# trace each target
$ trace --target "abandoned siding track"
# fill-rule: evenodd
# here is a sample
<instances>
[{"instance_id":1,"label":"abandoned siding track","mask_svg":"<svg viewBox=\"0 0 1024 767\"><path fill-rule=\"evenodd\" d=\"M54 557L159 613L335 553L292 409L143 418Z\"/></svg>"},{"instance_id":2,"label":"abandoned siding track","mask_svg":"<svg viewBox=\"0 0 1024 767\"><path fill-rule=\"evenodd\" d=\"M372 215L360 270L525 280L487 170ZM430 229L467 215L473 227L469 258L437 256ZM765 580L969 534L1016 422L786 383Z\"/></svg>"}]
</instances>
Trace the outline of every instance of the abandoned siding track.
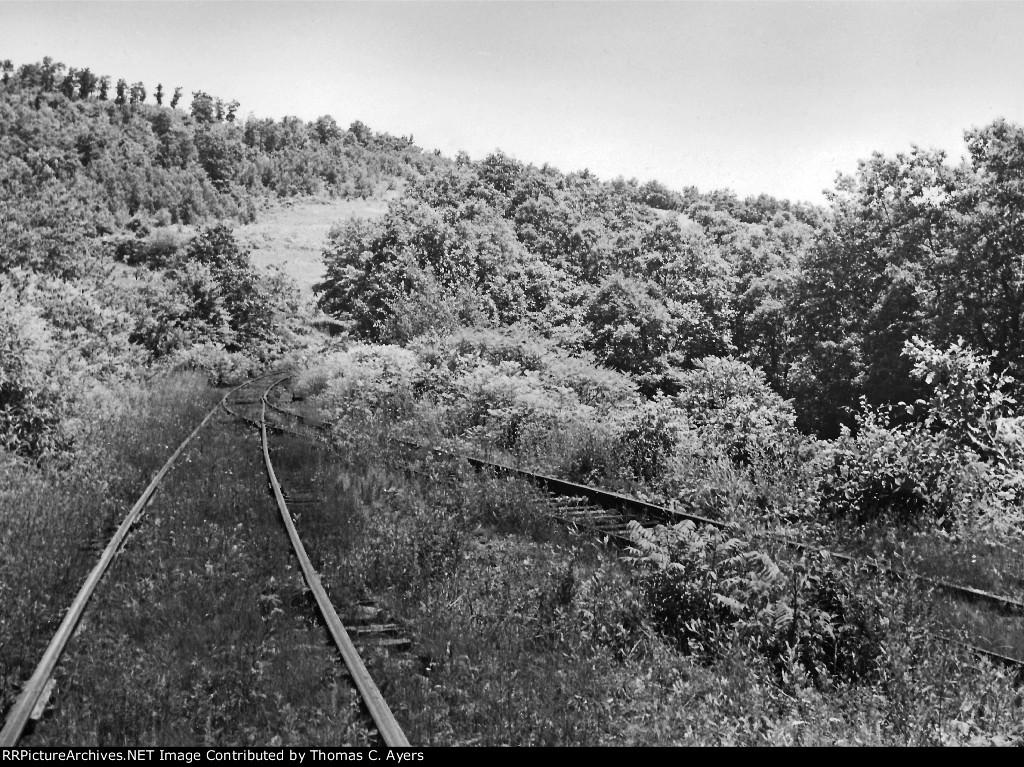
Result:
<instances>
[{"instance_id":1,"label":"abandoned siding track","mask_svg":"<svg viewBox=\"0 0 1024 767\"><path fill-rule=\"evenodd\" d=\"M475 468L521 478L544 490L548 496L546 505L552 515L578 527L589 529L620 545L631 543L628 531L631 522L647 527L659 524L671 525L686 519L700 525L710 525L739 534L746 533L740 526L654 504L617 493L467 456L429 449L465 460ZM819 551L847 565L867 568L892 578L905 578L969 602L979 602L1003 614L1024 614L1024 604L1021 600L887 566L877 561L863 559L832 551L785 536L769 535L770 539L796 550ZM1024 676L1024 660L940 633L934 635L942 641L952 643L1006 665L1016 667ZM407 446L422 449L420 445L409 442Z\"/></svg>"},{"instance_id":2,"label":"abandoned siding track","mask_svg":"<svg viewBox=\"0 0 1024 767\"><path fill-rule=\"evenodd\" d=\"M401 440L399 444L412 451L427 451L466 462L474 468L523 479L543 492L539 503L550 516L576 528L588 531L619 546L630 545L629 527L632 522L648 528L659 524L670 525L687 519L698 525L709 525L743 535L747 531L735 524L655 504L619 493L432 447L408 440ZM888 566L881 562L833 551L786 536L769 534L769 539L796 550L821 552L847 565L869 569L891 578L908 579L967 602L980 603L1004 615L1024 615L1024 600ZM944 634L934 634L942 641L958 645L1003 664L1019 668L1024 675L1024 660ZM307 428L309 433L301 433L287 427L276 427L283 431L319 441L330 424L321 423ZM303 424L309 420L306 415L267 402L275 411Z\"/></svg>"}]
</instances>

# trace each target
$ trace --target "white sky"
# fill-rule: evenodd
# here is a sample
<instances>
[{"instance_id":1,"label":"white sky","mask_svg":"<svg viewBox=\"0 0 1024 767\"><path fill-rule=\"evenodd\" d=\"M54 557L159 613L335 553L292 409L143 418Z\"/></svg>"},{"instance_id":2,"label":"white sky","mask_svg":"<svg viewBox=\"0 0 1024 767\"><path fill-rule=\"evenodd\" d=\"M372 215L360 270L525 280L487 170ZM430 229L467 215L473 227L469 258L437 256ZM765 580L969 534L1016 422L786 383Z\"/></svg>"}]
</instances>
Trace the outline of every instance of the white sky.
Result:
<instances>
[{"instance_id":1,"label":"white sky","mask_svg":"<svg viewBox=\"0 0 1024 767\"><path fill-rule=\"evenodd\" d=\"M69 65L145 83L148 90L184 86L186 108L194 89L241 102L241 115L314 117L330 113L344 126L358 118L375 129L413 137L418 145L452 155L461 148L477 159L498 147L525 162L549 162L565 171L589 168L603 178L657 179L670 187L731 188L742 196L760 193L819 202L838 171L849 172L875 149L890 154L915 144L962 153L962 131L1000 117L1024 122L1024 3L953 2L212 2L0 2L0 56L21 65L49 55Z\"/></svg>"}]
</instances>

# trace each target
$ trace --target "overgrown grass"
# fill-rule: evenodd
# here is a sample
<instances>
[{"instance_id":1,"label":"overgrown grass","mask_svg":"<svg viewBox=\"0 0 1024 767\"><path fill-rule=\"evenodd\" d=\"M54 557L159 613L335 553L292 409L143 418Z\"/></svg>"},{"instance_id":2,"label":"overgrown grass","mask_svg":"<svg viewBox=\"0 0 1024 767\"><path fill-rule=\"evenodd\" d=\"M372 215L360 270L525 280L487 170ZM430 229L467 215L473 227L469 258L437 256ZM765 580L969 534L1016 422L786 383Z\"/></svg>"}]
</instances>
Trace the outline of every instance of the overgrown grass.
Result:
<instances>
[{"instance_id":1,"label":"overgrown grass","mask_svg":"<svg viewBox=\"0 0 1024 767\"><path fill-rule=\"evenodd\" d=\"M843 581L837 595L875 606L879 640L870 673L855 678L808 672L798 644L765 646L742 631L724 631L700 653L687 650L646 585L644 571L586 535L573 534L544 515L536 491L521 480L477 474L459 461L400 449L390 439L394 422L361 411L335 429L334 450L285 435L272 436L273 456L301 534L344 621L367 599L404 626L413 648L399 652L364 644L366 663L412 743L445 745L906 744L996 743L1021 741L1021 697L1009 672L931 637L928 631L948 617L941 605L889 582L865 577ZM268 494L256 436L235 425L223 425L206 433L174 471L115 562L59 670L51 709L25 742L29 744L364 744L375 738L308 598ZM122 480L137 492L173 446L185 424L122 439ZM170 411L191 401L191 424L216 395L191 378L177 392L163 389ZM10 673L9 698L47 641L53 626L41 622L34 630L39 651ZM5 649L31 616L31 600L25 600L20 624L5 622ZM787 550L756 537L750 542L783 563ZM126 409L164 423L146 398ZM24 540L41 548L42 532L9 525ZM68 547L89 528L81 521L64 533ZM40 560L37 571L60 571L52 560Z\"/></svg>"},{"instance_id":2,"label":"overgrown grass","mask_svg":"<svg viewBox=\"0 0 1024 767\"><path fill-rule=\"evenodd\" d=\"M91 419L82 428L81 447L73 464L40 468L0 455L0 605L0 711L5 711L13 702L19 686L30 674L89 570L128 509L184 436L197 424L217 398L196 375L175 375L141 387L93 393L87 410Z\"/></svg>"},{"instance_id":3,"label":"overgrown grass","mask_svg":"<svg viewBox=\"0 0 1024 767\"><path fill-rule=\"evenodd\" d=\"M387 209L387 200L395 195L392 191L380 200L321 198L313 197L271 202L260 213L258 221L241 225L236 231L240 243L251 250L253 263L262 268L277 267L296 282L305 299L312 300L312 286L323 278L322 251L330 229L340 221L355 217L375 218L383 215Z\"/></svg>"}]
</instances>

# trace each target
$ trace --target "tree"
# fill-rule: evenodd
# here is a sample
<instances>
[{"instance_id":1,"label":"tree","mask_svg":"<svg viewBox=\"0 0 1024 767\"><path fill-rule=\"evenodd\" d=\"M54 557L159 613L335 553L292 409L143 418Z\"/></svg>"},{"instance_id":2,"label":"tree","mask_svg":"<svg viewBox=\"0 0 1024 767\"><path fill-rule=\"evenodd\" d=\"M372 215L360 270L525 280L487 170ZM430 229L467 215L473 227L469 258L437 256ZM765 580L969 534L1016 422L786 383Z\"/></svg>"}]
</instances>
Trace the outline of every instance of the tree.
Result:
<instances>
[{"instance_id":1,"label":"tree","mask_svg":"<svg viewBox=\"0 0 1024 767\"><path fill-rule=\"evenodd\" d=\"M157 105L162 107L163 97L164 93L162 83L158 83L154 92L154 97Z\"/></svg>"},{"instance_id":2,"label":"tree","mask_svg":"<svg viewBox=\"0 0 1024 767\"><path fill-rule=\"evenodd\" d=\"M102 101L107 101L108 99L110 84L110 76L104 75L99 78L98 85L98 99Z\"/></svg>"},{"instance_id":3,"label":"tree","mask_svg":"<svg viewBox=\"0 0 1024 767\"><path fill-rule=\"evenodd\" d=\"M116 85L116 95L114 103L120 106L126 104L128 85L125 79L119 78Z\"/></svg>"},{"instance_id":4,"label":"tree","mask_svg":"<svg viewBox=\"0 0 1024 767\"><path fill-rule=\"evenodd\" d=\"M59 90L68 100L73 100L77 94L79 86L78 79L78 71L74 68L70 68L61 83Z\"/></svg>"},{"instance_id":5,"label":"tree","mask_svg":"<svg viewBox=\"0 0 1024 767\"><path fill-rule=\"evenodd\" d=\"M204 91L197 91L193 93L190 111L192 116L198 123L208 125L214 123L217 119L215 113L215 99Z\"/></svg>"},{"instance_id":6,"label":"tree","mask_svg":"<svg viewBox=\"0 0 1024 767\"><path fill-rule=\"evenodd\" d=\"M356 120L349 127L349 132L354 138L357 143L365 147L371 143L373 138L373 132L370 128L360 121Z\"/></svg>"},{"instance_id":7,"label":"tree","mask_svg":"<svg viewBox=\"0 0 1024 767\"><path fill-rule=\"evenodd\" d=\"M677 324L660 296L650 290L650 286L621 274L612 274L601 286L590 302L584 318L589 331L587 346L603 364L621 372L644 375L664 373L670 365L669 354L675 349Z\"/></svg>"},{"instance_id":8,"label":"tree","mask_svg":"<svg viewBox=\"0 0 1024 767\"><path fill-rule=\"evenodd\" d=\"M935 268L942 285L935 292L936 326L934 339L940 343L952 343L960 334L973 346L997 357L997 369L1024 363L1024 264L1021 260L1024 242L1024 128L1001 119L988 126L965 132L972 172L958 175L958 188L941 201L951 212L951 242L937 253Z\"/></svg>"},{"instance_id":9,"label":"tree","mask_svg":"<svg viewBox=\"0 0 1024 767\"><path fill-rule=\"evenodd\" d=\"M831 196L834 219L807 254L795 298L795 325L796 359L791 379L802 425L834 437L841 422L852 424L852 414L862 395L872 404L913 400L920 389L910 376L910 362L902 353L904 341L915 335L935 337L936 299L946 288L939 266L948 247L952 212L947 202L962 182L962 172L947 166L943 152L916 149L891 159L878 154L859 164L856 176L841 178Z\"/></svg>"},{"instance_id":10,"label":"tree","mask_svg":"<svg viewBox=\"0 0 1024 767\"><path fill-rule=\"evenodd\" d=\"M89 68L85 68L79 73L78 84L78 95L81 100L89 99L96 90L98 83L98 78L93 74Z\"/></svg>"},{"instance_id":11,"label":"tree","mask_svg":"<svg viewBox=\"0 0 1024 767\"><path fill-rule=\"evenodd\" d=\"M941 346L963 340L995 358L997 372L1024 362L1024 266L1019 255L1024 249L1021 225L1024 220L1024 128L999 120L987 126L965 132L970 159L959 167L948 166L944 153L917 149L890 159L878 154L860 164L856 177L840 179L832 196L834 222L808 254L797 290L796 334L799 347L797 377L816 394L796 398L801 405L820 399L851 408L862 394L873 404L914 400L921 388L910 376L910 361L902 352L904 343L914 335Z\"/></svg>"},{"instance_id":12,"label":"tree","mask_svg":"<svg viewBox=\"0 0 1024 767\"><path fill-rule=\"evenodd\" d=\"M218 224L211 227L201 227L187 249L185 265L199 275L207 269L217 287L215 294L218 302L209 304L210 311L203 314L203 318L223 316L233 336L223 339L229 349L243 347L253 343L264 342L270 337L274 322L274 316L284 295L276 290L280 287L269 283L253 267L248 251L239 246L227 224ZM223 315L213 314L219 307L223 307Z\"/></svg>"},{"instance_id":13,"label":"tree","mask_svg":"<svg viewBox=\"0 0 1024 767\"><path fill-rule=\"evenodd\" d=\"M225 189L230 181L236 178L242 167L245 157L245 148L242 142L240 132L236 127L222 124L211 124L205 130L197 131L194 139L199 160L213 184L219 189Z\"/></svg>"},{"instance_id":14,"label":"tree","mask_svg":"<svg viewBox=\"0 0 1024 767\"><path fill-rule=\"evenodd\" d=\"M170 103L170 107L173 109L177 108L177 104L178 104L182 95L182 89L180 86L175 88Z\"/></svg>"},{"instance_id":15,"label":"tree","mask_svg":"<svg viewBox=\"0 0 1024 767\"><path fill-rule=\"evenodd\" d=\"M321 144L327 144L341 139L342 131L333 117L329 115L325 115L316 119L311 127L315 136L317 141Z\"/></svg>"},{"instance_id":16,"label":"tree","mask_svg":"<svg viewBox=\"0 0 1024 767\"><path fill-rule=\"evenodd\" d=\"M133 105L144 103L147 94L143 84L141 81L133 84L130 89L130 104Z\"/></svg>"},{"instance_id":17,"label":"tree","mask_svg":"<svg viewBox=\"0 0 1024 767\"><path fill-rule=\"evenodd\" d=\"M40 85L43 91L51 92L57 89L58 82L62 81L65 69L65 64L58 62L54 62L52 58L48 56L43 59L40 72L41 76Z\"/></svg>"}]
</instances>

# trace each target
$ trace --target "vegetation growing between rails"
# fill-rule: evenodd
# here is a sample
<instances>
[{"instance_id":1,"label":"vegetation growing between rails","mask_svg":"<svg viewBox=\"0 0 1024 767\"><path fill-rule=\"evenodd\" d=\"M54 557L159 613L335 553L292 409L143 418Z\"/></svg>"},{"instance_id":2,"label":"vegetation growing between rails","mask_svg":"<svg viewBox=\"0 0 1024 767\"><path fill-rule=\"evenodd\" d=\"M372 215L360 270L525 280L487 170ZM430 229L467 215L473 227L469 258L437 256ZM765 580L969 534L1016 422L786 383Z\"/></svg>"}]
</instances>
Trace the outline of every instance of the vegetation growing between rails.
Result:
<instances>
[{"instance_id":1,"label":"vegetation growing between rails","mask_svg":"<svg viewBox=\"0 0 1024 767\"><path fill-rule=\"evenodd\" d=\"M28 678L80 586L118 524L174 448L217 400L200 376L193 374L166 378L143 387L133 387L93 394L88 405L95 418L80 444L78 461L59 470L44 470L18 458L0 457L0 521L0 602L4 605L0 620L0 709L6 711L15 699L20 682Z\"/></svg>"},{"instance_id":2,"label":"vegetation growing between rails","mask_svg":"<svg viewBox=\"0 0 1024 767\"><path fill-rule=\"evenodd\" d=\"M335 651L324 635L265 486L265 475L257 435L223 415L185 451L106 575L56 674L56 687L47 716L21 741L25 745L293 745L298 744L369 745L377 742ZM3 642L12 651L23 651L30 671L54 623L41 621L32 643ZM199 381L177 396L178 413L185 397L209 399L210 390ZM11 666L9 695L25 669Z\"/></svg>"}]
</instances>

